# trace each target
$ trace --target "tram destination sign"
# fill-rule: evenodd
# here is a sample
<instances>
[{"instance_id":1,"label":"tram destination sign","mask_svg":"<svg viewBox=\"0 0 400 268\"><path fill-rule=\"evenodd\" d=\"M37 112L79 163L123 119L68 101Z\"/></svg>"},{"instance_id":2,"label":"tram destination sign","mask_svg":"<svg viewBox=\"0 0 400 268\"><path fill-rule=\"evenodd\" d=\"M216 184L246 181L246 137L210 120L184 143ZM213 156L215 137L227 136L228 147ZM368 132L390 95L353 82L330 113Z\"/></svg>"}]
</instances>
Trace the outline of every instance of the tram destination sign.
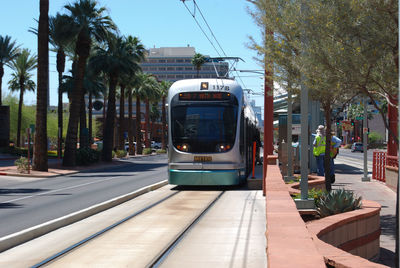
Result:
<instances>
[{"instance_id":1,"label":"tram destination sign","mask_svg":"<svg viewBox=\"0 0 400 268\"><path fill-rule=\"evenodd\" d=\"M182 93L179 93L179 100L184 101L219 101L230 100L231 96L231 94L230 93L222 92L186 92Z\"/></svg>"}]
</instances>

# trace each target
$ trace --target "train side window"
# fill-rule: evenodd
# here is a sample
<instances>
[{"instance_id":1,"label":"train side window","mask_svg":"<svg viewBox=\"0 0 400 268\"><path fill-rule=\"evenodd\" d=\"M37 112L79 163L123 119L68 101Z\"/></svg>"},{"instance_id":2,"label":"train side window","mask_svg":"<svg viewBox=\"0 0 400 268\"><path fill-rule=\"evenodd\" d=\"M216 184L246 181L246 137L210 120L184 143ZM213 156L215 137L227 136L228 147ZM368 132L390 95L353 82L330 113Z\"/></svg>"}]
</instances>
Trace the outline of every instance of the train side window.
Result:
<instances>
[{"instance_id":1,"label":"train side window","mask_svg":"<svg viewBox=\"0 0 400 268\"><path fill-rule=\"evenodd\" d=\"M243 157L244 151L244 126L245 128L244 123L244 110L242 109L240 120L240 138L239 145L240 153Z\"/></svg>"}]
</instances>

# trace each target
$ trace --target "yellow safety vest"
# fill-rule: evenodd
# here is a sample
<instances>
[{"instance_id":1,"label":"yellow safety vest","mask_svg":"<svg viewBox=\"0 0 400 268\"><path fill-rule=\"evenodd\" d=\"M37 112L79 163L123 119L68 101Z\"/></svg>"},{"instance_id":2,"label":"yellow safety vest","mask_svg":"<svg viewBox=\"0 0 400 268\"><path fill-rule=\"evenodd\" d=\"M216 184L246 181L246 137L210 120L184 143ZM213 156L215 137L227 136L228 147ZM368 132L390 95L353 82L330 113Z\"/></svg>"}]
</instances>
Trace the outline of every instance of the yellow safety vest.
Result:
<instances>
[{"instance_id":1,"label":"yellow safety vest","mask_svg":"<svg viewBox=\"0 0 400 268\"><path fill-rule=\"evenodd\" d=\"M320 135L317 135L315 139L316 141L314 146L313 151L314 156L318 156L325 153L326 138L324 135L323 139Z\"/></svg>"}]
</instances>

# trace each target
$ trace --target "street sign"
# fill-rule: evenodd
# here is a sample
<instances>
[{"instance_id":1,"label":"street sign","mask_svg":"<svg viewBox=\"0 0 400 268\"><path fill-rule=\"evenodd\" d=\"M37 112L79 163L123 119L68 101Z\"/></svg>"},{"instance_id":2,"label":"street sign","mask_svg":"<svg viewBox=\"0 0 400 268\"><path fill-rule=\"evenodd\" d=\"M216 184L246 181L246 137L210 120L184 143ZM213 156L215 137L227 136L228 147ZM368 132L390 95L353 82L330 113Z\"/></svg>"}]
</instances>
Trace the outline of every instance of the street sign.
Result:
<instances>
[{"instance_id":1,"label":"street sign","mask_svg":"<svg viewBox=\"0 0 400 268\"><path fill-rule=\"evenodd\" d=\"M342 127L344 131L348 131L352 130L352 126L350 121L342 121Z\"/></svg>"}]
</instances>

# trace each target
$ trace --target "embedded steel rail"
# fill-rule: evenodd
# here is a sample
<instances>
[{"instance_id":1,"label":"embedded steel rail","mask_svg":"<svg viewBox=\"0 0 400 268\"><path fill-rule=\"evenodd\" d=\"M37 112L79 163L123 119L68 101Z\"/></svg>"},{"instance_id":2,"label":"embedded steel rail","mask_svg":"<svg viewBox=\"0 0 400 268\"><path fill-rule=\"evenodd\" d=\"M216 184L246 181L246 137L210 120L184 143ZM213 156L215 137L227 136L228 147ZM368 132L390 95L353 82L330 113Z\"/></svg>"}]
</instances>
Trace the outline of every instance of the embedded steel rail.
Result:
<instances>
[{"instance_id":1,"label":"embedded steel rail","mask_svg":"<svg viewBox=\"0 0 400 268\"><path fill-rule=\"evenodd\" d=\"M214 205L221 197L225 192L226 191L222 191L203 211L203 212L199 214L195 220L184 229L180 235L165 249L155 260L146 267L159 267L163 262L188 233L203 217Z\"/></svg>"},{"instance_id":2,"label":"embedded steel rail","mask_svg":"<svg viewBox=\"0 0 400 268\"><path fill-rule=\"evenodd\" d=\"M115 223L80 241L61 251L32 266L30 267L34 268L41 267L59 258L73 250L81 246L98 237L108 231L131 219L148 210L154 207L172 197L179 193L179 191L177 191L146 207L134 213Z\"/></svg>"}]
</instances>

